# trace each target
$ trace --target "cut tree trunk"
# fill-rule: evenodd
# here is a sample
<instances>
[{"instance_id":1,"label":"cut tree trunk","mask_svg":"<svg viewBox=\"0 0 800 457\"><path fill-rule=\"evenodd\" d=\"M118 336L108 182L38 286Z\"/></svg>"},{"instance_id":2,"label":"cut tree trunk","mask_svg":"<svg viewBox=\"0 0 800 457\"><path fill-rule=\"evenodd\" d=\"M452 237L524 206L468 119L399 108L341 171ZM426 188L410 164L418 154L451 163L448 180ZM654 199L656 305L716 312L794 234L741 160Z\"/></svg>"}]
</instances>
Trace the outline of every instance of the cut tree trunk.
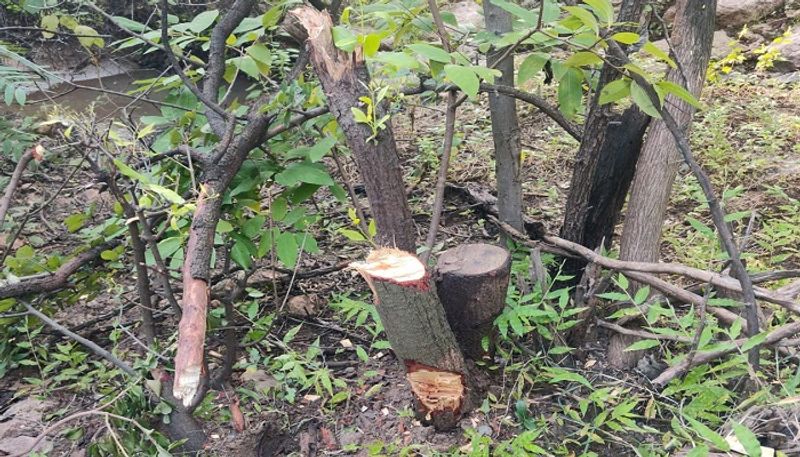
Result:
<instances>
[{"instance_id":1,"label":"cut tree trunk","mask_svg":"<svg viewBox=\"0 0 800 457\"><path fill-rule=\"evenodd\" d=\"M331 16L325 11L319 11L309 6L301 6L289 12L283 27L293 38L306 45L312 65L319 78L331 112L336 118L344 134L348 146L353 153L364 182L371 211L377 226L377 243L382 246L391 246L415 253L415 231L405 192L402 173L390 120L374 135L370 126L355 121L352 108L360 108L367 112L359 98L371 96L368 90L370 79L361 51L347 53L336 48L333 41ZM380 119L387 111L385 102L375 107L375 119Z\"/></svg>"},{"instance_id":2,"label":"cut tree trunk","mask_svg":"<svg viewBox=\"0 0 800 457\"><path fill-rule=\"evenodd\" d=\"M496 335L494 331L493 319L504 309L508 287L511 263L511 257L508 251L500 247L487 244L465 244L443 252L439 257L436 278L437 291L450 325L465 356L474 360L480 360L489 353L481 342L485 336L489 338L491 348Z\"/></svg>"},{"instance_id":3,"label":"cut tree trunk","mask_svg":"<svg viewBox=\"0 0 800 457\"><path fill-rule=\"evenodd\" d=\"M413 254L395 249L382 248L372 252L364 262L356 262L351 265L366 279L375 296L376 306L389 341L396 356L402 362L415 399L415 406L418 417L432 424L439 430L452 429L469 406L469 379L466 365L436 292L436 287L421 261Z\"/></svg>"},{"instance_id":4,"label":"cut tree trunk","mask_svg":"<svg viewBox=\"0 0 800 457\"><path fill-rule=\"evenodd\" d=\"M669 130L661 120L656 120L652 125L639 159L628 205L621 241L620 258L625 260L655 262L659 260L661 232L667 204L677 171L683 160ZM695 97L700 95L711 53L715 23L716 0L678 0L676 7L676 17L671 39L677 68L669 72L668 79L687 88ZM665 100L683 132L688 133L695 108L677 97L670 95Z\"/></svg>"},{"instance_id":5,"label":"cut tree trunk","mask_svg":"<svg viewBox=\"0 0 800 457\"><path fill-rule=\"evenodd\" d=\"M566 209L564 223L561 230L561 237L581 244L593 250L603 243L609 245L632 178L633 172L642 144L642 139L650 118L634 106L620 114L612 104L599 105L599 95L605 85L622 76L615 67L618 61L604 64L590 107L580 147L576 157ZM644 0L623 0L617 22L624 24L639 23L644 4ZM585 263L584 259L572 259L565 264L564 272L575 277L574 282L578 281ZM620 30L630 31L628 26Z\"/></svg>"},{"instance_id":6,"label":"cut tree trunk","mask_svg":"<svg viewBox=\"0 0 800 457\"><path fill-rule=\"evenodd\" d=\"M524 230L523 219L519 137L520 133L516 108L515 99L509 96L490 91L488 95L492 124L492 132L494 142L498 196L499 219L520 231ZM484 1L483 6L487 32L500 35L512 31L511 15L490 1ZM495 79L497 84L514 88L514 60L512 52L506 59L496 65L496 69L501 71L501 76ZM491 67L504 53L507 48L492 48L487 55L487 64Z\"/></svg>"}]
</instances>

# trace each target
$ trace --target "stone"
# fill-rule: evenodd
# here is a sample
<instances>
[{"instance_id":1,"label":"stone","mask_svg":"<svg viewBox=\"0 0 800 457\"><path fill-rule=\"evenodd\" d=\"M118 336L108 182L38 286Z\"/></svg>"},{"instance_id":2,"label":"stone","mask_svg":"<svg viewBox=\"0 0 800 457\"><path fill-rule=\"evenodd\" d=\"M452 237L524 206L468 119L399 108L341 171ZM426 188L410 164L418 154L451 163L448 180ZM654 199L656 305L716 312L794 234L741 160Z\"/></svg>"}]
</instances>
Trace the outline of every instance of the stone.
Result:
<instances>
[{"instance_id":1,"label":"stone","mask_svg":"<svg viewBox=\"0 0 800 457\"><path fill-rule=\"evenodd\" d=\"M800 17L800 0L786 0L784 7L784 12L787 17L791 19L796 19L794 18Z\"/></svg>"},{"instance_id":2,"label":"stone","mask_svg":"<svg viewBox=\"0 0 800 457\"><path fill-rule=\"evenodd\" d=\"M340 445L344 448L348 446L359 445L363 438L363 433L355 427L351 427L341 431L338 435L338 441Z\"/></svg>"},{"instance_id":3,"label":"stone","mask_svg":"<svg viewBox=\"0 0 800 457\"><path fill-rule=\"evenodd\" d=\"M467 0L455 3L447 7L446 11L453 14L460 27L463 27L469 29L478 29L483 27L484 22L481 5L474 1Z\"/></svg>"},{"instance_id":4,"label":"stone","mask_svg":"<svg viewBox=\"0 0 800 457\"><path fill-rule=\"evenodd\" d=\"M37 439L34 437L22 435L16 437L0 440L0 452L7 454L17 453L29 449ZM44 454L46 454L53 449L53 443L44 438L31 450Z\"/></svg>"},{"instance_id":5,"label":"stone","mask_svg":"<svg viewBox=\"0 0 800 457\"><path fill-rule=\"evenodd\" d=\"M734 40L723 30L714 32L711 56L712 59L717 60L721 59L728 55L732 50L731 44ZM665 38L654 42L652 43L664 52L669 53L669 47Z\"/></svg>"},{"instance_id":6,"label":"stone","mask_svg":"<svg viewBox=\"0 0 800 457\"><path fill-rule=\"evenodd\" d=\"M775 68L784 71L791 71L800 70L800 26L795 26L787 36L779 40L781 41L773 46L780 52L781 61L775 63Z\"/></svg>"},{"instance_id":7,"label":"stone","mask_svg":"<svg viewBox=\"0 0 800 457\"><path fill-rule=\"evenodd\" d=\"M306 317L313 316L319 313L320 310L319 301L315 296L305 295L300 295L298 296L294 296L289 299L287 303L287 310L289 315L296 317Z\"/></svg>"},{"instance_id":8,"label":"stone","mask_svg":"<svg viewBox=\"0 0 800 457\"><path fill-rule=\"evenodd\" d=\"M719 0L718 2L716 15L718 28L733 28L742 26L765 17L782 8L784 4L784 0Z\"/></svg>"},{"instance_id":9,"label":"stone","mask_svg":"<svg viewBox=\"0 0 800 457\"><path fill-rule=\"evenodd\" d=\"M718 0L716 15L716 24L717 28L726 29L738 28L763 18L783 8L784 6L784 0ZM673 22L675 15L675 8L673 5L665 12L664 17L667 22Z\"/></svg>"}]
</instances>

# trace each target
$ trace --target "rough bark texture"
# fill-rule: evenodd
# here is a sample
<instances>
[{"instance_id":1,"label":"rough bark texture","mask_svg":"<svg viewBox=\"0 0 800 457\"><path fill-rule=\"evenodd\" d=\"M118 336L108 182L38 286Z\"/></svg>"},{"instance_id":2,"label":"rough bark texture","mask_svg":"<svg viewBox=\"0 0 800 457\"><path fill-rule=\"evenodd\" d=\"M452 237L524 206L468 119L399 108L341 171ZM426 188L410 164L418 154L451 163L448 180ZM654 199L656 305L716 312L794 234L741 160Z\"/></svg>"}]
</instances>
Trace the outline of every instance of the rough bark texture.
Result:
<instances>
[{"instance_id":1,"label":"rough bark texture","mask_svg":"<svg viewBox=\"0 0 800 457\"><path fill-rule=\"evenodd\" d=\"M404 189L402 173L390 122L372 139L371 127L356 122L351 111L352 107L362 107L359 97L370 96L366 88L370 79L361 51L347 53L335 48L332 37L332 21L329 13L319 11L309 6L301 6L289 12L284 27L295 39L306 44L312 65L321 82L331 112L336 118L345 136L348 146L353 153L364 182L372 214L376 222L378 232L376 241L383 246L393 246L411 252L415 252L415 231ZM376 116L379 120L386 112L386 106L378 106Z\"/></svg>"},{"instance_id":2,"label":"rough bark texture","mask_svg":"<svg viewBox=\"0 0 800 457\"><path fill-rule=\"evenodd\" d=\"M453 428L469 404L469 385L467 368L436 292L436 287L423 265L413 254L393 249L381 249L370 254L366 262L353 265L367 281L375 295L377 309L394 353L403 364L415 398L417 412L421 419L428 421L440 430ZM418 275L403 278L393 274L382 274L399 258L414 263Z\"/></svg>"},{"instance_id":3,"label":"rough bark texture","mask_svg":"<svg viewBox=\"0 0 800 457\"><path fill-rule=\"evenodd\" d=\"M631 107L621 114L615 111L613 104L599 105L599 97L602 87L621 76L612 65L604 64L583 132L583 139L576 157L561 236L593 249L602 242L609 243L632 177L632 170L637 160L649 118L636 107ZM618 23L638 23L645 2L641 0L624 0L620 8ZM578 276L586 262L581 259L568 261L564 272Z\"/></svg>"},{"instance_id":4,"label":"rough bark texture","mask_svg":"<svg viewBox=\"0 0 800 457\"><path fill-rule=\"evenodd\" d=\"M515 99L509 96L489 91L488 96L492 122L492 131L494 143L497 181L499 218L519 231L523 230L522 194L520 168L519 126L516 109ZM484 1L483 6L487 32L500 35L512 31L511 15L490 1ZM494 67L503 73L497 80L497 84L510 87L514 87L514 60L513 53ZM492 48L487 55L487 64L491 66L502 56L506 48L496 49Z\"/></svg>"},{"instance_id":5,"label":"rough bark texture","mask_svg":"<svg viewBox=\"0 0 800 457\"><path fill-rule=\"evenodd\" d=\"M621 240L621 259L654 262L660 258L660 238L666 207L678 168L683 161L670 132L661 119L653 122L637 166ZM671 40L674 47L674 59L680 67L670 71L667 79L685 87L697 97L701 92L711 52L713 38L716 0L678 0L676 18ZM676 97L669 95L666 102L683 132L687 133L695 110L692 106Z\"/></svg>"},{"instance_id":6,"label":"rough bark texture","mask_svg":"<svg viewBox=\"0 0 800 457\"><path fill-rule=\"evenodd\" d=\"M495 336L493 320L503 310L508 287L511 263L511 257L508 251L500 247L487 244L465 244L446 251L439 258L436 277L437 292L445 311L448 321L465 356L474 360L479 360L487 354L482 345L482 338L489 337L492 341Z\"/></svg>"}]
</instances>

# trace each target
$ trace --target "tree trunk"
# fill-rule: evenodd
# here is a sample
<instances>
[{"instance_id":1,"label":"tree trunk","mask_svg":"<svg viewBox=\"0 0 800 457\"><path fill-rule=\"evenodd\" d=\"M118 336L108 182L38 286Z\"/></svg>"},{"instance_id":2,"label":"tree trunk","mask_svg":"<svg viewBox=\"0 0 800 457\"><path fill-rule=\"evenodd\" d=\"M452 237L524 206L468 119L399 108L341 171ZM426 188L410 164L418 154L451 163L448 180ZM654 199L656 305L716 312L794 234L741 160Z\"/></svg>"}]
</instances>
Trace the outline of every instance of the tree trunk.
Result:
<instances>
[{"instance_id":1,"label":"tree trunk","mask_svg":"<svg viewBox=\"0 0 800 457\"><path fill-rule=\"evenodd\" d=\"M583 139L576 157L561 237L594 249L602 243L609 247L615 226L631 181L634 167L642 144L642 139L650 118L634 106L629 108L622 114L615 112L613 104L599 105L600 90L608 83L620 77L620 73L612 65L604 64L592 101L584 130ZM639 23L645 1L641 0L624 0L621 6L617 22L624 23ZM568 260L564 273L575 275L577 280L585 264L583 259Z\"/></svg>"},{"instance_id":2,"label":"tree trunk","mask_svg":"<svg viewBox=\"0 0 800 457\"><path fill-rule=\"evenodd\" d=\"M520 162L519 127L514 98L494 92L488 93L495 153L495 166L497 183L499 219L520 231L524 230ZM483 6L487 32L500 35L512 31L511 15L490 1L484 1ZM495 83L514 88L514 58L512 53L495 67L503 73ZM498 49L492 48L487 55L487 65L492 66L502 55L507 48Z\"/></svg>"},{"instance_id":3,"label":"tree trunk","mask_svg":"<svg viewBox=\"0 0 800 457\"><path fill-rule=\"evenodd\" d=\"M511 263L511 257L508 251L500 247L483 243L461 245L442 253L439 257L436 276L436 288L451 328L465 356L474 360L480 360L490 352L483 349L482 341L484 337L489 337L491 343L495 338L493 320L504 308L508 287Z\"/></svg>"},{"instance_id":4,"label":"tree trunk","mask_svg":"<svg viewBox=\"0 0 800 457\"><path fill-rule=\"evenodd\" d=\"M462 354L448 323L434 285L422 262L411 253L389 248L383 248L371 253L365 262L358 262L351 264L365 279L375 295L376 306L392 349L405 368L407 379L413 392L418 416L439 430L452 429L469 405L469 389L468 374Z\"/></svg>"},{"instance_id":5,"label":"tree trunk","mask_svg":"<svg viewBox=\"0 0 800 457\"><path fill-rule=\"evenodd\" d=\"M622 234L620 258L626 260L657 262L660 256L660 239L664 217L672 186L679 166L683 160L671 135L663 121L657 120L653 124L647 138L637 167ZM696 97L701 93L711 52L715 22L716 0L678 0L675 21L671 39L678 68L670 71L667 79L687 88ZM671 95L664 102L675 108L670 110L683 131L688 132L695 109L683 100Z\"/></svg>"},{"instance_id":6,"label":"tree trunk","mask_svg":"<svg viewBox=\"0 0 800 457\"><path fill-rule=\"evenodd\" d=\"M361 51L346 53L335 47L332 36L332 20L327 12L319 11L309 6L301 6L289 12L283 27L297 40L306 44L312 65L321 82L331 112L337 120L345 136L348 146L353 153L364 182L372 214L377 224L377 244L384 246L392 246L414 253L416 247L414 226L405 192L401 168L390 120L374 135L369 125L356 122L351 109L360 107L366 110L359 98L371 96L367 89L370 79ZM375 108L374 119L379 119L386 114L386 103L380 103Z\"/></svg>"}]
</instances>

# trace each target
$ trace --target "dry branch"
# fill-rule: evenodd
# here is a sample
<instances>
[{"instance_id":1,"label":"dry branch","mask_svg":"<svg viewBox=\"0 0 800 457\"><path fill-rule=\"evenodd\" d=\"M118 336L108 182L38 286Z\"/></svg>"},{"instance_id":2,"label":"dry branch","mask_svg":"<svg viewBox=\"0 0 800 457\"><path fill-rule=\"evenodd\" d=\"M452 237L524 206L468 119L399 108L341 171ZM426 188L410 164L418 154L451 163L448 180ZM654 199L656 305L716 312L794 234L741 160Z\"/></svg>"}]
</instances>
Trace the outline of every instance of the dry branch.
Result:
<instances>
[{"instance_id":1,"label":"dry branch","mask_svg":"<svg viewBox=\"0 0 800 457\"><path fill-rule=\"evenodd\" d=\"M22 174L31 160L38 156L37 160L41 160L41 153L36 149L30 149L23 153L19 160L7 185L3 196L0 200L0 226L3 223L12 198L21 178ZM11 246L7 246L6 249L11 249Z\"/></svg>"},{"instance_id":2,"label":"dry branch","mask_svg":"<svg viewBox=\"0 0 800 457\"><path fill-rule=\"evenodd\" d=\"M42 274L19 278L19 282L10 282L0 285L0 299L20 296L35 293L44 293L54 291L66 287L70 277L84 265L98 258L103 251L111 249L120 243L116 240L104 243L77 255L59 267L56 271L51 274Z\"/></svg>"}]
</instances>

